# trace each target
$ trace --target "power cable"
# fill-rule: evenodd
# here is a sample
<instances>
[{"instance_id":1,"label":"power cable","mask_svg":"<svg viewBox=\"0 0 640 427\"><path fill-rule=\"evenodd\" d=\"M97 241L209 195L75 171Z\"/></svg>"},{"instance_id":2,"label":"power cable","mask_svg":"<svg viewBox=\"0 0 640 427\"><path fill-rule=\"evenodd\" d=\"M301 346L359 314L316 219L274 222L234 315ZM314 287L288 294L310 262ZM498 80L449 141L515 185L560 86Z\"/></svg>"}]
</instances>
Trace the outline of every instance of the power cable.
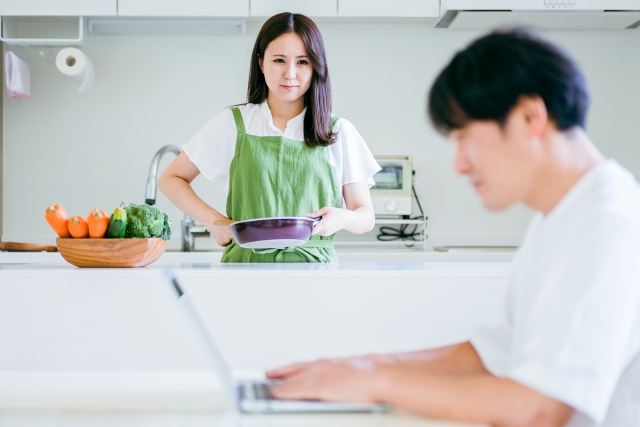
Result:
<instances>
[{"instance_id":1,"label":"power cable","mask_svg":"<svg viewBox=\"0 0 640 427\"><path fill-rule=\"evenodd\" d=\"M402 224L398 227L384 226L380 227L380 232L377 236L377 240L387 242L401 240L403 241L416 242L420 241L423 233L418 230L419 224ZM412 183L412 191L421 214L421 216L417 216L409 219L414 220L425 220L429 219L425 215L415 188ZM425 234L426 230L424 230Z\"/></svg>"}]
</instances>

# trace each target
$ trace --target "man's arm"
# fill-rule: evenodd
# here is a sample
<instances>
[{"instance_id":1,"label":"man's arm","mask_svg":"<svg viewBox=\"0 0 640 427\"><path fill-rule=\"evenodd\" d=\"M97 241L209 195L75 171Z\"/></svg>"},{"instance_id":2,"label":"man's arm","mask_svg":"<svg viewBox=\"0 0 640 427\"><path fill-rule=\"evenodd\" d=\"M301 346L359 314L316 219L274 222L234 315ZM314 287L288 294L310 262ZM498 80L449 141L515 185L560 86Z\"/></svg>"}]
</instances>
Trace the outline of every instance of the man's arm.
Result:
<instances>
[{"instance_id":1,"label":"man's arm","mask_svg":"<svg viewBox=\"0 0 640 427\"><path fill-rule=\"evenodd\" d=\"M426 416L459 421L481 423L497 426L552 427L564 425L575 411L571 407L511 380L494 377L486 370L473 346L468 343L417 352L393 355L375 355L356 358L325 360L294 365L268 372L268 377L284 379L283 383L273 389L275 397L286 399L317 399L334 401L383 402Z\"/></svg>"},{"instance_id":2,"label":"man's arm","mask_svg":"<svg viewBox=\"0 0 640 427\"><path fill-rule=\"evenodd\" d=\"M385 359L397 366L411 366L424 372L428 372L438 374L462 374L487 373L477 353L473 347L468 341L463 343L432 349L425 350L407 353L401 353L389 356L369 356L376 360L385 361Z\"/></svg>"},{"instance_id":3,"label":"man's arm","mask_svg":"<svg viewBox=\"0 0 640 427\"><path fill-rule=\"evenodd\" d=\"M422 372L409 366L389 366L379 368L374 375L376 378L371 395L372 400L384 402L426 416L451 420L487 424L494 426L527 427L564 426L575 410L565 404L509 379L499 378L487 373L454 375Z\"/></svg>"},{"instance_id":4,"label":"man's arm","mask_svg":"<svg viewBox=\"0 0 640 427\"><path fill-rule=\"evenodd\" d=\"M369 366L369 367L390 365L401 366L409 366L422 371L445 374L456 374L487 373L475 350L469 342L414 352L392 354L374 354L365 356L348 358L341 360L361 366ZM288 377L312 365L317 362L308 362L293 364L266 372L268 377L273 379Z\"/></svg>"}]
</instances>

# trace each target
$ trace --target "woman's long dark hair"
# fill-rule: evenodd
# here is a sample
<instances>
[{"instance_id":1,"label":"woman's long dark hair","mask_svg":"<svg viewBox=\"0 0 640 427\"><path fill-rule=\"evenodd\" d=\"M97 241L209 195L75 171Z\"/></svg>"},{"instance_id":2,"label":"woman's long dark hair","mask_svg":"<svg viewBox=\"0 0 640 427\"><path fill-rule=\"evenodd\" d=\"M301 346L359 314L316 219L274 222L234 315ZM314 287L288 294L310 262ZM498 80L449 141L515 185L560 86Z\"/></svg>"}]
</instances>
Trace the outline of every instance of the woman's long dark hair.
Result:
<instances>
[{"instance_id":1,"label":"woman's long dark hair","mask_svg":"<svg viewBox=\"0 0 640 427\"><path fill-rule=\"evenodd\" d=\"M249 76L247 99L247 103L260 104L267 98L268 88L259 61L264 59L265 51L269 43L281 35L287 33L295 33L301 37L306 48L308 57L313 70L311 85L304 96L307 109L304 119L304 141L311 148L318 146L327 146L335 142L336 136L330 128L332 104L330 83L323 41L319 30L313 21L304 15L285 12L273 16L266 21L258 34L252 54Z\"/></svg>"}]
</instances>

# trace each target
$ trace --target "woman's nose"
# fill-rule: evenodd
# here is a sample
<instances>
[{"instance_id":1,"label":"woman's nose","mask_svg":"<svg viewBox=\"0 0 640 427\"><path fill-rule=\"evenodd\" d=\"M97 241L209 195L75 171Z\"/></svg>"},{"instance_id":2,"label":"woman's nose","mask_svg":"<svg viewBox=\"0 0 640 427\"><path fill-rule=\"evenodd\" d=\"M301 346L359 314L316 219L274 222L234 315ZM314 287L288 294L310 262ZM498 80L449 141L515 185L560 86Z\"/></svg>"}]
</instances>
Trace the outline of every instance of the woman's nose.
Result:
<instances>
[{"instance_id":1,"label":"woman's nose","mask_svg":"<svg viewBox=\"0 0 640 427\"><path fill-rule=\"evenodd\" d=\"M284 74L284 78L288 80L292 80L296 78L296 73L295 64L288 64L285 70Z\"/></svg>"}]
</instances>

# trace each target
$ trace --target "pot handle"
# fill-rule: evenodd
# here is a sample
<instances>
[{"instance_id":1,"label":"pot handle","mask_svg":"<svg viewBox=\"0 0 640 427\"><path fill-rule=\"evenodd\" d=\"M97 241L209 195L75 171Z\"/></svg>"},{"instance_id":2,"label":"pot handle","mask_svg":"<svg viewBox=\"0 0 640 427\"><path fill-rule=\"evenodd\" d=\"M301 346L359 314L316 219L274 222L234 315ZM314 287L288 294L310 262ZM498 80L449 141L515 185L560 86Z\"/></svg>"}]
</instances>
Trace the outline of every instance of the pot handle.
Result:
<instances>
[{"instance_id":1,"label":"pot handle","mask_svg":"<svg viewBox=\"0 0 640 427\"><path fill-rule=\"evenodd\" d=\"M315 227L316 224L321 220L322 220L323 217L321 216L319 217L310 218L314 221L313 226Z\"/></svg>"}]
</instances>

